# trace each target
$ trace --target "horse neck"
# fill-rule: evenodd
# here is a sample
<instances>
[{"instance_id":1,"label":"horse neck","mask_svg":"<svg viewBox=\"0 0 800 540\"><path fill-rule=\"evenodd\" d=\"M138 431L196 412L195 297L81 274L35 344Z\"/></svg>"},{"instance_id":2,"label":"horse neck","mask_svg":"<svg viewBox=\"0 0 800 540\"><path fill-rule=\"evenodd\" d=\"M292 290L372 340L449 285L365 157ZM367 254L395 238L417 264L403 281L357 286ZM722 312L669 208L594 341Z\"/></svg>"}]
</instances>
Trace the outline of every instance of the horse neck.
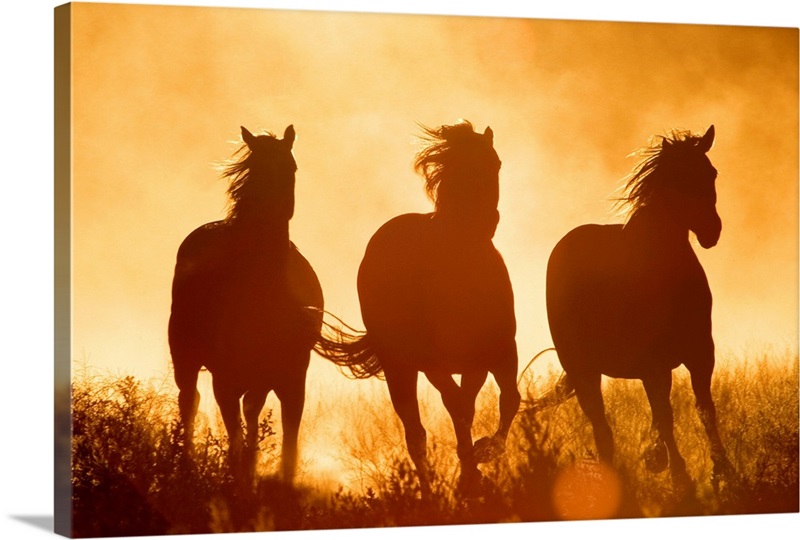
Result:
<instances>
[{"instance_id":1,"label":"horse neck","mask_svg":"<svg viewBox=\"0 0 800 540\"><path fill-rule=\"evenodd\" d=\"M676 221L672 213L664 206L657 206L653 205L640 208L630 217L623 229L628 237L637 242L652 246L657 250L679 249L689 244L688 239L689 232L688 227L682 225Z\"/></svg>"},{"instance_id":2,"label":"horse neck","mask_svg":"<svg viewBox=\"0 0 800 540\"><path fill-rule=\"evenodd\" d=\"M231 223L233 232L239 243L252 247L258 246L258 249L263 249L270 252L280 252L288 249L290 245L289 230L289 220L271 220L255 218L243 218L241 217L236 219Z\"/></svg>"},{"instance_id":3,"label":"horse neck","mask_svg":"<svg viewBox=\"0 0 800 540\"><path fill-rule=\"evenodd\" d=\"M455 239L472 240L492 240L499 221L499 213L495 208L486 208L478 212L474 211L456 211L452 209L440 209L434 213L433 219L447 235Z\"/></svg>"}]
</instances>

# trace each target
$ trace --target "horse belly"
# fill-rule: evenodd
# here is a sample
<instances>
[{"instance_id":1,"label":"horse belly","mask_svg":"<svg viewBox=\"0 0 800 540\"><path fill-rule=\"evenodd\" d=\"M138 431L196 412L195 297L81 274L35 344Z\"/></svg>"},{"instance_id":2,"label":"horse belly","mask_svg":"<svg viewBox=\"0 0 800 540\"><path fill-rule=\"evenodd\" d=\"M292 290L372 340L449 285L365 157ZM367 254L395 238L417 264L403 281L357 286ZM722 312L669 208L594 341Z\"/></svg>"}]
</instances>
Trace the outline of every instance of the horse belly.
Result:
<instances>
[{"instance_id":1,"label":"horse belly","mask_svg":"<svg viewBox=\"0 0 800 540\"><path fill-rule=\"evenodd\" d=\"M552 338L565 371L591 371L622 378L641 378L653 370L675 369L683 360L683 353L695 334L711 333L701 323L705 317L710 323L710 296L702 269L690 260L670 261L670 265L628 249L622 238L620 226L584 226L567 235L555 248L548 264L547 285L547 309Z\"/></svg>"}]
</instances>

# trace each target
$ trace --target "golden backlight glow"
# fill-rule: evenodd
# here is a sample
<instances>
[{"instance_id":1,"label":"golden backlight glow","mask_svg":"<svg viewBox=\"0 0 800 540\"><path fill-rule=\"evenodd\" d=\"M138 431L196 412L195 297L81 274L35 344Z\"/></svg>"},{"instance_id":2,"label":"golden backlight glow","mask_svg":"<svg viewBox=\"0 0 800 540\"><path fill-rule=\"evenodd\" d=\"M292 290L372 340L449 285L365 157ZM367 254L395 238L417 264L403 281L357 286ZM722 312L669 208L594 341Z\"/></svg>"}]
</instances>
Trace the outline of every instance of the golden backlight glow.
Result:
<instances>
[{"instance_id":1,"label":"golden backlight glow","mask_svg":"<svg viewBox=\"0 0 800 540\"><path fill-rule=\"evenodd\" d=\"M400 213L430 211L432 206L411 166L419 124L434 126L466 118L480 131L491 125L501 168L500 222L494 241L508 265L515 294L520 371L534 354L551 345L544 304L545 267L550 250L567 231L583 222L615 223L610 196L634 163L625 157L652 136L676 127L701 132L714 123L718 137L709 157L719 171L717 208L724 224L719 245L707 251L695 245L714 294L714 332L720 357L772 350L798 354L798 62L796 30L562 21L90 4L72 6L73 126L73 360L104 371L166 380L173 391L167 335L171 282L178 245L195 226L224 217L226 198L213 164L232 155L241 126L280 133L292 123L298 135L293 149L299 167L291 237L317 271L329 310L354 327L362 327L355 278L368 239L381 224ZM386 401L386 420L394 422L384 382L347 380L333 365L314 356L309 374L301 460L336 463L342 420L326 403L365 398ZM203 411L213 413L209 384L205 384ZM266 405L280 408L273 396Z\"/></svg>"}]
</instances>

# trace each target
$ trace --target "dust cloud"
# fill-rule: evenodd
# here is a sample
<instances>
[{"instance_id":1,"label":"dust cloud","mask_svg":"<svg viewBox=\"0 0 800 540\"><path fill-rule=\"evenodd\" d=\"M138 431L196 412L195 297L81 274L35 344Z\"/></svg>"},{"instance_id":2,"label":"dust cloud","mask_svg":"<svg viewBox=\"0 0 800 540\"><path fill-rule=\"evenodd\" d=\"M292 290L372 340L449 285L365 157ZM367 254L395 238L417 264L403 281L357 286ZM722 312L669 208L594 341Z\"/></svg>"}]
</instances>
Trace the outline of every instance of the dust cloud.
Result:
<instances>
[{"instance_id":1,"label":"dust cloud","mask_svg":"<svg viewBox=\"0 0 800 540\"><path fill-rule=\"evenodd\" d=\"M718 209L724 224L719 247L699 253L714 292L715 337L722 351L797 346L798 310L798 33L791 29L260 10L94 4L73 4L73 242L73 357L105 369L163 378L170 366L166 335L171 278L177 246L193 228L224 216L225 190L212 165L233 153L240 126L280 133L290 123L297 129L295 153L299 168L291 237L314 267L323 285L327 309L356 327L361 324L355 285L357 268L369 237L384 221L403 212L428 212L432 207L411 167L419 123L432 126L467 118L481 130L491 125L501 161L501 221L494 241L508 265L515 291L521 369L536 352L551 345L544 308L544 271L550 249L565 232L584 222L615 222L610 196L634 163L625 157L652 136L676 127L701 132L714 123L718 140L708 156L719 170ZM338 379L341 392L361 382L348 381L320 359L313 359L309 382Z\"/></svg>"}]
</instances>

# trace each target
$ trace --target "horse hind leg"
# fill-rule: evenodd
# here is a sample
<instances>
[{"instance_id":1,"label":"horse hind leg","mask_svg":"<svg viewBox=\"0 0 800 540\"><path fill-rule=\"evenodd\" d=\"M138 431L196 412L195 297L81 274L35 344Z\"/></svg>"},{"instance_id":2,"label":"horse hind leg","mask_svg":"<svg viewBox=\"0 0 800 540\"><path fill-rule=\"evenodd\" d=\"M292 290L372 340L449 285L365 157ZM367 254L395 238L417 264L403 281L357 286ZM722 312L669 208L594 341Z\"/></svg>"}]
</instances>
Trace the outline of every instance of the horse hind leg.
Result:
<instances>
[{"instance_id":1,"label":"horse hind leg","mask_svg":"<svg viewBox=\"0 0 800 540\"><path fill-rule=\"evenodd\" d=\"M642 381L650 403L652 414L652 431L655 438L654 443L654 450L662 445L666 448L670 470L675 487L682 490L691 485L691 480L686 470L685 461L678 450L674 435L674 421L672 408L670 402L670 395L672 384L672 375L670 370L662 375L647 378Z\"/></svg>"}]
</instances>

